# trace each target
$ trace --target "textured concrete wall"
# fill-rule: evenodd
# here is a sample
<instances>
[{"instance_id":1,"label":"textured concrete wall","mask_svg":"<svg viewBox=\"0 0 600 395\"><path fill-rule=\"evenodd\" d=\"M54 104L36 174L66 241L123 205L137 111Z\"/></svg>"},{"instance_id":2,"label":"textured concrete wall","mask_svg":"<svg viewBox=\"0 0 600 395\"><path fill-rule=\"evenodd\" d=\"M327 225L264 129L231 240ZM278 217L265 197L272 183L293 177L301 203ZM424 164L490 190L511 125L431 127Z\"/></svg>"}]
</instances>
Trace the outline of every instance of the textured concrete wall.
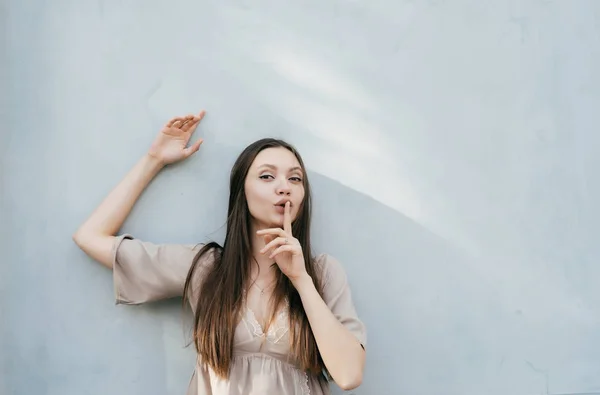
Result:
<instances>
[{"instance_id":1,"label":"textured concrete wall","mask_svg":"<svg viewBox=\"0 0 600 395\"><path fill-rule=\"evenodd\" d=\"M194 159L163 171L143 196L122 230L153 242L193 242L222 237L227 195L227 174L236 154L249 142L266 135L282 137L297 145L310 169L315 197L314 247L337 256L346 267L359 311L369 328L368 364L364 384L355 394L458 395L516 395L600 392L600 246L597 235L599 217L600 2L592 0L446 0L218 1L6 1L1 8L3 21L1 163L2 252L0 270L1 321L0 390L8 395L125 394L183 394L192 368L193 350L186 345L178 301L135 307L114 307L110 272L89 260L70 240L73 231L146 150L160 126L170 116L206 108L209 112L198 133L206 142Z\"/></svg>"}]
</instances>

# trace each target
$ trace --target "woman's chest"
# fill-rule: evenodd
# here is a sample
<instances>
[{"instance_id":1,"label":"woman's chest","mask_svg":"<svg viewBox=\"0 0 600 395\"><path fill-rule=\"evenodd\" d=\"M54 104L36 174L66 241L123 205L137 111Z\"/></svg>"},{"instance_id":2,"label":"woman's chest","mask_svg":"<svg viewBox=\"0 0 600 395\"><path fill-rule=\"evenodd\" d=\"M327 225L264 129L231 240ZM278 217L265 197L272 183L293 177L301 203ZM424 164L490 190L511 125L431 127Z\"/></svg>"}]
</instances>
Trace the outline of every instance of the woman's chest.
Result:
<instances>
[{"instance_id":1,"label":"woman's chest","mask_svg":"<svg viewBox=\"0 0 600 395\"><path fill-rule=\"evenodd\" d=\"M258 353L266 353L278 358L288 360L290 352L290 337L289 314L287 308L282 309L275 317L272 323L266 328L263 327L252 309L246 306L242 312L241 317L235 329L234 338L234 355L238 355Z\"/></svg>"}]
</instances>

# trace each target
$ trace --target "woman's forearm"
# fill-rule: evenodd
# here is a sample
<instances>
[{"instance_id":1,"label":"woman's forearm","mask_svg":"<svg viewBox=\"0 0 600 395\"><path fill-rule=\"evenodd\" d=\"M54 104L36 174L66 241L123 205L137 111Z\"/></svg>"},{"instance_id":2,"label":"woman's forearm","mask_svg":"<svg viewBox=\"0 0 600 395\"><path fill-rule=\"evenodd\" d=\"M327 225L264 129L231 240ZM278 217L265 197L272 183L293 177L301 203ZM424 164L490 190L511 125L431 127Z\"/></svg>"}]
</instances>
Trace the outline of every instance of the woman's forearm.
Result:
<instances>
[{"instance_id":1,"label":"woman's forearm","mask_svg":"<svg viewBox=\"0 0 600 395\"><path fill-rule=\"evenodd\" d=\"M365 352L355 336L343 326L333 314L319 294L310 277L297 280L294 284L299 293L322 358L329 372L336 383L341 389L348 390L355 388L361 384L365 360Z\"/></svg>"},{"instance_id":2,"label":"woman's forearm","mask_svg":"<svg viewBox=\"0 0 600 395\"><path fill-rule=\"evenodd\" d=\"M121 227L141 194L150 182L163 167L162 162L146 153L93 212L90 216L77 230L73 235L73 239L78 246L90 256L109 268L112 267L111 253L115 235Z\"/></svg>"}]
</instances>

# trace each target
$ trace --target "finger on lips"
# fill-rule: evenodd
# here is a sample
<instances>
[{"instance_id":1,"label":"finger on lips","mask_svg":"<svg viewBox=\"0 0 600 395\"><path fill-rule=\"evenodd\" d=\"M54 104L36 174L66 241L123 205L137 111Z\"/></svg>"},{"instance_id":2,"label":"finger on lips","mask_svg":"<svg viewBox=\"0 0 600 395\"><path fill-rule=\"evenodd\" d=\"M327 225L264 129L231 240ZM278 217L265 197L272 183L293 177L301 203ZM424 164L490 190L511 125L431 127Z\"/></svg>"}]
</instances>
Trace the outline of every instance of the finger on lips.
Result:
<instances>
[{"instance_id":1,"label":"finger on lips","mask_svg":"<svg viewBox=\"0 0 600 395\"><path fill-rule=\"evenodd\" d=\"M291 205L289 201L285 203L283 229L279 228L271 228L259 230L255 233L264 237L265 245L259 252L265 254L269 250L279 245L279 247L271 253L270 258L283 251L291 251L290 241L293 240L291 221Z\"/></svg>"},{"instance_id":2,"label":"finger on lips","mask_svg":"<svg viewBox=\"0 0 600 395\"><path fill-rule=\"evenodd\" d=\"M292 234L291 219L291 205L290 201L285 202L284 217L284 230L291 235Z\"/></svg>"}]
</instances>

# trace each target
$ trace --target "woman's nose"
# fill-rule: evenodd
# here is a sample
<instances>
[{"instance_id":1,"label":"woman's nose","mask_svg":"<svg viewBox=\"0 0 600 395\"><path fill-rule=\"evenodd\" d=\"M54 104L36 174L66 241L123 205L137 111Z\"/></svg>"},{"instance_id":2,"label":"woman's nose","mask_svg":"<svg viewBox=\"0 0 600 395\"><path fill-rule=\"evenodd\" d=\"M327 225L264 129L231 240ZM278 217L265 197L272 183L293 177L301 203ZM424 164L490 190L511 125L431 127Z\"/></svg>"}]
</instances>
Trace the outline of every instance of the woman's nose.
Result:
<instances>
[{"instance_id":1,"label":"woman's nose","mask_svg":"<svg viewBox=\"0 0 600 395\"><path fill-rule=\"evenodd\" d=\"M288 195L291 193L291 189L289 184L286 179L285 181L280 182L277 189L277 193L280 195Z\"/></svg>"}]
</instances>

